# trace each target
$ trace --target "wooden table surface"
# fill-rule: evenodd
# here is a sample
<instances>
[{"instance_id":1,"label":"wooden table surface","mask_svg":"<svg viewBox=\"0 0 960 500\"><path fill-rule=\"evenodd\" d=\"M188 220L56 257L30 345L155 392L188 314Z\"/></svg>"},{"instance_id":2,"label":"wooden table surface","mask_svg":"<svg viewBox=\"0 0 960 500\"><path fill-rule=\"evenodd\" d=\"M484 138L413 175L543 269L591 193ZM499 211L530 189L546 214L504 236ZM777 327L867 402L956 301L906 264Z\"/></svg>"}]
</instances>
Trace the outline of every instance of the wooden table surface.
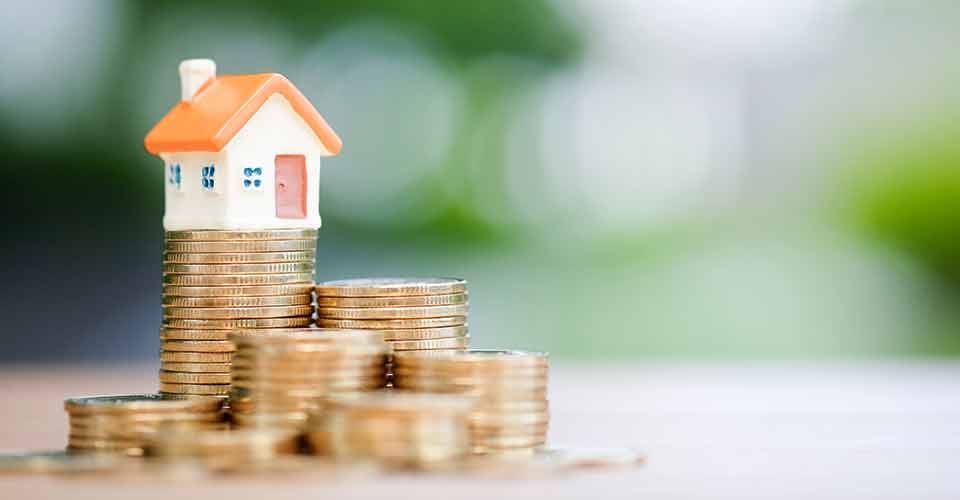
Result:
<instances>
[{"instance_id":1,"label":"wooden table surface","mask_svg":"<svg viewBox=\"0 0 960 500\"><path fill-rule=\"evenodd\" d=\"M645 451L649 463L636 469L586 473L540 479L508 480L402 475L371 479L226 479L181 481L129 480L113 477L0 476L0 498L88 498L101 500L143 498L291 499L318 498L486 498L739 498L960 498L960 363L887 363L659 365L647 364L612 367L555 364L551 381L552 444L589 447L635 447ZM155 389L155 365L86 367L46 366L0 366L0 392L4 400L0 424L0 446L4 451L61 448L67 430L62 398L95 393L149 392Z\"/></svg>"}]
</instances>

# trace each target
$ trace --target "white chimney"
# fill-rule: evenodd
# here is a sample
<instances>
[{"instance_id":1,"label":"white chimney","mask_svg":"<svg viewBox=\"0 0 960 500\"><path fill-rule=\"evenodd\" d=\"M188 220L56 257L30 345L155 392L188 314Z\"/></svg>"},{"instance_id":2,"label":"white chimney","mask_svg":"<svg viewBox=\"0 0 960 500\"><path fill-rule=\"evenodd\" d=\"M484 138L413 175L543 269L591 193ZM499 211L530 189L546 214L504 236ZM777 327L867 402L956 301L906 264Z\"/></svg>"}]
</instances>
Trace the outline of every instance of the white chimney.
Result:
<instances>
[{"instance_id":1,"label":"white chimney","mask_svg":"<svg viewBox=\"0 0 960 500\"><path fill-rule=\"evenodd\" d=\"M179 66L179 71L181 82L181 97L182 101L189 102L200 88L209 80L216 76L216 65L214 61L210 59L188 59L182 61Z\"/></svg>"}]
</instances>

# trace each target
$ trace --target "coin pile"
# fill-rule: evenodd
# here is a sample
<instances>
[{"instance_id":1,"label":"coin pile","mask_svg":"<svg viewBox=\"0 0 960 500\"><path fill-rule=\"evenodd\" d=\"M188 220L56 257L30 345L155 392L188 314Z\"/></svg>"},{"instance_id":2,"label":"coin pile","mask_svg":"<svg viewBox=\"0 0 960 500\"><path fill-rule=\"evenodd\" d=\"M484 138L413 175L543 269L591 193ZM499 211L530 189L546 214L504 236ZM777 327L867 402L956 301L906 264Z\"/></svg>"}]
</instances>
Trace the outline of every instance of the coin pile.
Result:
<instances>
[{"instance_id":1,"label":"coin pile","mask_svg":"<svg viewBox=\"0 0 960 500\"><path fill-rule=\"evenodd\" d=\"M160 430L174 428L194 430L224 428L222 408L222 400L215 398L165 399L155 394L98 396L65 399L64 405L69 417L70 432L68 440L68 451L96 451L117 452L132 455L142 455L144 446Z\"/></svg>"},{"instance_id":2,"label":"coin pile","mask_svg":"<svg viewBox=\"0 0 960 500\"><path fill-rule=\"evenodd\" d=\"M278 229L245 231L203 230L166 232L163 272L163 326L161 330L161 351L160 392L164 394L226 396L229 391L230 365L234 348L227 338L229 332L239 329L265 329L309 326L313 320L312 292L317 233L315 229Z\"/></svg>"},{"instance_id":3,"label":"coin pile","mask_svg":"<svg viewBox=\"0 0 960 500\"><path fill-rule=\"evenodd\" d=\"M412 352L396 353L393 359L393 388L408 391L464 394L476 398L476 405L470 416L471 443L474 453L529 452L545 445L549 422L549 412L547 395L548 375L548 357L546 353L490 350L470 350L448 353Z\"/></svg>"},{"instance_id":4,"label":"coin pile","mask_svg":"<svg viewBox=\"0 0 960 500\"><path fill-rule=\"evenodd\" d=\"M268 331L240 331L231 333L230 339L236 346L231 372L230 405L234 424L240 426L302 427L307 419L309 411L316 409L320 398L337 393L378 390L386 386L386 361L391 352L382 335L372 331L313 328Z\"/></svg>"},{"instance_id":5,"label":"coin pile","mask_svg":"<svg viewBox=\"0 0 960 500\"><path fill-rule=\"evenodd\" d=\"M322 412L313 415L307 427L306 440L314 452L347 461L377 461L389 466L418 467L450 463L468 455L470 451L469 433L467 419L473 402L468 398L450 395L436 395L380 391L372 393L325 398Z\"/></svg>"},{"instance_id":6,"label":"coin pile","mask_svg":"<svg viewBox=\"0 0 960 500\"><path fill-rule=\"evenodd\" d=\"M468 297L465 280L453 278L369 278L332 281L319 283L316 288L318 311L317 325L324 327L370 329L380 331L395 351L464 349L470 346L467 323Z\"/></svg>"}]
</instances>

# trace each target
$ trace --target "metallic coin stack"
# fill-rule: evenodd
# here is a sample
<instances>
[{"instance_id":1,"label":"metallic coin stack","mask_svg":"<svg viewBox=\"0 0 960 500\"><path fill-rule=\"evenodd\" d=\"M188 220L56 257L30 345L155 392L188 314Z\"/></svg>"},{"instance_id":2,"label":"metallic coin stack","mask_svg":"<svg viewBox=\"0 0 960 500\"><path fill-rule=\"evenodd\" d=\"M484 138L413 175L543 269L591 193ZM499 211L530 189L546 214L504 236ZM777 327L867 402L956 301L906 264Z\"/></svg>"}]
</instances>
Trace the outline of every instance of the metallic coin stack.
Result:
<instances>
[{"instance_id":1,"label":"metallic coin stack","mask_svg":"<svg viewBox=\"0 0 960 500\"><path fill-rule=\"evenodd\" d=\"M195 398L179 400L164 399L156 394L97 396L66 399L64 403L65 409L69 416L70 431L67 449L71 451L99 451L125 453L131 455L142 455L144 447L154 434L165 429L176 428L192 430L225 428L222 411L222 400L215 398Z\"/></svg>"},{"instance_id":2,"label":"metallic coin stack","mask_svg":"<svg viewBox=\"0 0 960 500\"><path fill-rule=\"evenodd\" d=\"M382 335L374 331L305 328L273 331L242 331L231 333L230 339L237 347L231 371L230 405L234 424L240 426L302 427L310 411L316 409L320 398L336 393L377 390L386 387L386 361L391 352Z\"/></svg>"},{"instance_id":3,"label":"metallic coin stack","mask_svg":"<svg viewBox=\"0 0 960 500\"><path fill-rule=\"evenodd\" d=\"M470 416L471 440L474 453L526 452L535 450L545 445L549 422L547 391L549 366L547 354L521 351L471 350L447 353L401 352L393 357L393 387L402 391L449 393L469 395L476 398L477 404Z\"/></svg>"},{"instance_id":4,"label":"metallic coin stack","mask_svg":"<svg viewBox=\"0 0 960 500\"><path fill-rule=\"evenodd\" d=\"M468 416L473 403L472 399L450 395L435 395L382 391L374 393L346 395L324 399L322 412L313 415L307 427L306 439L314 452L347 461L377 461L391 466L420 467L453 462L468 455L470 451Z\"/></svg>"},{"instance_id":5,"label":"metallic coin stack","mask_svg":"<svg viewBox=\"0 0 960 500\"><path fill-rule=\"evenodd\" d=\"M239 329L268 329L309 326L313 320L312 292L317 233L315 229L278 229L272 230L238 231L207 230L166 232L163 274L163 326L161 330L161 353L160 390L162 394L226 396L229 391L230 365L234 347L227 339L229 332Z\"/></svg>"},{"instance_id":6,"label":"metallic coin stack","mask_svg":"<svg viewBox=\"0 0 960 500\"><path fill-rule=\"evenodd\" d=\"M470 346L467 323L468 297L465 280L452 278L371 278L331 281L317 284L318 325L323 327L372 329L382 332L395 351L464 349Z\"/></svg>"}]
</instances>

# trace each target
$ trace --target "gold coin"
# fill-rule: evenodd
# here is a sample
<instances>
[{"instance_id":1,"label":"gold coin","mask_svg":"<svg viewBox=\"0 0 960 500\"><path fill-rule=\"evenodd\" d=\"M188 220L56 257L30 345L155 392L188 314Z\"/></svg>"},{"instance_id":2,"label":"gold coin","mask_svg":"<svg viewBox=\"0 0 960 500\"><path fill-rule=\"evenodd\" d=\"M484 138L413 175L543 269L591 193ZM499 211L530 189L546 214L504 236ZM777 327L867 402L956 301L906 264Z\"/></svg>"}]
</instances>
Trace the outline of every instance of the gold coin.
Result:
<instances>
[{"instance_id":1,"label":"gold coin","mask_svg":"<svg viewBox=\"0 0 960 500\"><path fill-rule=\"evenodd\" d=\"M269 318L231 319L171 319L165 320L165 326L169 328L198 329L243 329L276 328L304 327L310 325L313 321L310 316L305 316L301 317Z\"/></svg>"},{"instance_id":2,"label":"gold coin","mask_svg":"<svg viewBox=\"0 0 960 500\"><path fill-rule=\"evenodd\" d=\"M164 252L164 263L189 264L230 264L286 262L306 262L315 263L315 250L304 250L302 251L278 252L252 252L214 253L186 253Z\"/></svg>"},{"instance_id":3,"label":"gold coin","mask_svg":"<svg viewBox=\"0 0 960 500\"><path fill-rule=\"evenodd\" d=\"M486 412L476 411L471 414L470 419L471 426L475 428L504 427L510 427L534 425L542 425L549 422L550 416L548 411L544 411L524 413L514 413Z\"/></svg>"},{"instance_id":4,"label":"gold coin","mask_svg":"<svg viewBox=\"0 0 960 500\"><path fill-rule=\"evenodd\" d=\"M302 283L313 282L313 275L309 272L304 273L266 274L207 275L171 274L163 274L163 284L186 286L214 286L225 285L229 286L240 285L268 285Z\"/></svg>"},{"instance_id":5,"label":"gold coin","mask_svg":"<svg viewBox=\"0 0 960 500\"><path fill-rule=\"evenodd\" d=\"M169 400L157 394L131 394L127 395L114 395L92 396L69 398L64 401L64 408L72 416L77 415L147 413L154 412L158 413L195 412L215 412L220 410L221 402L212 400L193 400L189 401Z\"/></svg>"},{"instance_id":6,"label":"gold coin","mask_svg":"<svg viewBox=\"0 0 960 500\"><path fill-rule=\"evenodd\" d=\"M410 296L417 295L437 295L460 294L466 292L466 281L458 278L363 278L329 281L317 284L316 291L318 296L355 297Z\"/></svg>"},{"instance_id":7,"label":"gold coin","mask_svg":"<svg viewBox=\"0 0 960 500\"><path fill-rule=\"evenodd\" d=\"M468 326L458 326L433 328L411 329L387 330L379 330L387 341L404 340L420 340L462 337L468 334Z\"/></svg>"},{"instance_id":8,"label":"gold coin","mask_svg":"<svg viewBox=\"0 0 960 500\"><path fill-rule=\"evenodd\" d=\"M8 474L24 474L37 473L41 474L56 473L99 473L121 471L132 472L130 459L104 454L86 454L70 453L62 449L49 451L32 451L20 453L8 453L0 454L0 476Z\"/></svg>"},{"instance_id":9,"label":"gold coin","mask_svg":"<svg viewBox=\"0 0 960 500\"><path fill-rule=\"evenodd\" d=\"M165 251L169 253L256 253L302 251L315 251L317 244L316 239L307 239L303 240L285 240L235 241L212 242L208 241L165 241Z\"/></svg>"},{"instance_id":10,"label":"gold coin","mask_svg":"<svg viewBox=\"0 0 960 500\"><path fill-rule=\"evenodd\" d=\"M311 315L313 311L313 305L302 305L298 306L245 307L225 308L208 307L204 308L190 308L168 307L164 309L163 314L164 319L180 318L199 319L226 319L257 318L279 318Z\"/></svg>"},{"instance_id":11,"label":"gold coin","mask_svg":"<svg viewBox=\"0 0 960 500\"><path fill-rule=\"evenodd\" d=\"M189 297L167 296L163 297L162 302L164 307L183 307L198 308L221 307L254 307L277 306L309 305L312 301L312 297L308 294L294 295L258 296L223 297Z\"/></svg>"},{"instance_id":12,"label":"gold coin","mask_svg":"<svg viewBox=\"0 0 960 500\"><path fill-rule=\"evenodd\" d=\"M293 262L291 263L254 263L232 264L189 264L169 263L163 264L163 271L164 275L177 274L210 275L256 274L301 273L307 272L313 273L315 262Z\"/></svg>"},{"instance_id":13,"label":"gold coin","mask_svg":"<svg viewBox=\"0 0 960 500\"><path fill-rule=\"evenodd\" d=\"M236 331L230 335L230 340L239 345L284 344L295 345L301 343L318 343L322 344L337 343L383 344L383 335L378 332L358 329L308 328L288 328L282 329Z\"/></svg>"},{"instance_id":14,"label":"gold coin","mask_svg":"<svg viewBox=\"0 0 960 500\"><path fill-rule=\"evenodd\" d=\"M160 351L160 358L161 362L187 363L230 363L233 353L229 352L180 352Z\"/></svg>"},{"instance_id":15,"label":"gold coin","mask_svg":"<svg viewBox=\"0 0 960 500\"><path fill-rule=\"evenodd\" d=\"M376 307L413 307L434 306L463 304L467 302L467 293L460 294L436 295L381 297L342 297L320 296L317 301L319 306L342 307L346 308L353 307L359 308Z\"/></svg>"},{"instance_id":16,"label":"gold coin","mask_svg":"<svg viewBox=\"0 0 960 500\"><path fill-rule=\"evenodd\" d=\"M160 347L163 352L187 352L210 353L231 353L236 350L235 346L231 341L203 340L198 341L177 340L161 341Z\"/></svg>"},{"instance_id":17,"label":"gold coin","mask_svg":"<svg viewBox=\"0 0 960 500\"><path fill-rule=\"evenodd\" d=\"M466 316L453 316L449 317L430 318L382 319L347 319L317 318L317 325L323 327L357 329L372 329L376 330L383 329L419 329L441 327L462 326L466 324Z\"/></svg>"},{"instance_id":18,"label":"gold coin","mask_svg":"<svg viewBox=\"0 0 960 500\"><path fill-rule=\"evenodd\" d=\"M223 341L228 340L229 332L234 331L229 329L221 330L205 330L189 329L167 328L160 328L160 340L218 340Z\"/></svg>"},{"instance_id":19,"label":"gold coin","mask_svg":"<svg viewBox=\"0 0 960 500\"><path fill-rule=\"evenodd\" d=\"M224 374L220 373L191 373L167 371L161 370L159 374L159 380L162 382L188 384L229 384L232 376L228 373Z\"/></svg>"},{"instance_id":20,"label":"gold coin","mask_svg":"<svg viewBox=\"0 0 960 500\"><path fill-rule=\"evenodd\" d=\"M544 445L546 441L545 433L541 435L519 436L473 436L471 440L475 449L495 449L508 448L535 447Z\"/></svg>"},{"instance_id":21,"label":"gold coin","mask_svg":"<svg viewBox=\"0 0 960 500\"><path fill-rule=\"evenodd\" d=\"M392 319L427 318L457 316L465 316L468 312L468 304L459 304L457 305L414 307L355 308L325 307L318 308L319 317L334 319Z\"/></svg>"},{"instance_id":22,"label":"gold coin","mask_svg":"<svg viewBox=\"0 0 960 500\"><path fill-rule=\"evenodd\" d=\"M172 383L160 382L158 390L162 393L185 394L210 395L228 395L230 388L230 384L192 384Z\"/></svg>"},{"instance_id":23,"label":"gold coin","mask_svg":"<svg viewBox=\"0 0 960 500\"><path fill-rule=\"evenodd\" d=\"M486 366L502 369L512 368L516 369L537 368L544 368L548 366L548 354L543 352L511 350L471 349L449 357L412 353L398 356L396 360L398 364L406 363L423 365L428 364L436 366L441 365L454 366L458 365L479 367Z\"/></svg>"},{"instance_id":24,"label":"gold coin","mask_svg":"<svg viewBox=\"0 0 960 500\"><path fill-rule=\"evenodd\" d=\"M465 348L469 346L469 335L462 337L458 337L442 339L419 340L407 341L391 341L389 345L396 351L436 349L448 349Z\"/></svg>"},{"instance_id":25,"label":"gold coin","mask_svg":"<svg viewBox=\"0 0 960 500\"><path fill-rule=\"evenodd\" d=\"M165 231L165 241L234 241L269 240L316 239L318 233L317 229L304 228L306 229L282 229L260 230L183 230Z\"/></svg>"},{"instance_id":26,"label":"gold coin","mask_svg":"<svg viewBox=\"0 0 960 500\"><path fill-rule=\"evenodd\" d=\"M199 373L218 373L229 374L231 367L231 363L191 363L169 362L161 362L160 368L165 371L172 372Z\"/></svg>"},{"instance_id":27,"label":"gold coin","mask_svg":"<svg viewBox=\"0 0 960 500\"><path fill-rule=\"evenodd\" d=\"M235 297L268 296L311 295L312 291L312 284L305 283L301 284L267 285L239 286L185 286L163 285L163 297L175 296L184 297Z\"/></svg>"}]
</instances>

